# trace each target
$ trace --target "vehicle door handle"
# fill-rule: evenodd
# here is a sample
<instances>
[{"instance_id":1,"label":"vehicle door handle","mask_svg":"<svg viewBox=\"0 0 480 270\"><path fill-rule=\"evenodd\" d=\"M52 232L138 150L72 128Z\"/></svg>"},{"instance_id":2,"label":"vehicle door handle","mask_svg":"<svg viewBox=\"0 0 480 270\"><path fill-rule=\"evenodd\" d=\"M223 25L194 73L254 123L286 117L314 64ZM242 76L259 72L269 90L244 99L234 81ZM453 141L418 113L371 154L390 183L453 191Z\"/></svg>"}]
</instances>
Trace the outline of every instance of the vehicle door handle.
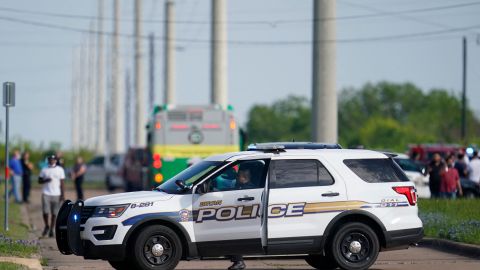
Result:
<instances>
[{"instance_id":1,"label":"vehicle door handle","mask_svg":"<svg viewBox=\"0 0 480 270\"><path fill-rule=\"evenodd\" d=\"M238 198L237 201L250 201L254 200L254 197L249 197L245 196L247 197Z\"/></svg>"},{"instance_id":2,"label":"vehicle door handle","mask_svg":"<svg viewBox=\"0 0 480 270\"><path fill-rule=\"evenodd\" d=\"M337 192L326 192L328 193L323 193L322 196L325 197L333 197L341 195Z\"/></svg>"}]
</instances>

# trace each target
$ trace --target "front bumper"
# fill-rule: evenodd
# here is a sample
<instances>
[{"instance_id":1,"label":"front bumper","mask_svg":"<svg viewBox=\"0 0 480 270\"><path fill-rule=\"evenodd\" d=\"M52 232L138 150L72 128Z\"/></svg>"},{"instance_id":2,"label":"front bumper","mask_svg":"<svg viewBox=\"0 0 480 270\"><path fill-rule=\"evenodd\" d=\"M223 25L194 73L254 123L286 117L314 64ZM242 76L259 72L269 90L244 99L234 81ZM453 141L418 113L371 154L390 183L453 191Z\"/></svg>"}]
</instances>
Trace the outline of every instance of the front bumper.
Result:
<instances>
[{"instance_id":1,"label":"front bumper","mask_svg":"<svg viewBox=\"0 0 480 270\"><path fill-rule=\"evenodd\" d=\"M90 240L82 240L80 237L82 228L81 227L81 217L83 206L84 206L83 201L80 200L74 203L68 200L63 203L63 204L59 211L55 227L56 231L56 240L58 248L61 253L66 255L73 254L84 257L86 259L95 259L122 260L125 256L125 248L123 244L117 245L100 245L102 246L94 245Z\"/></svg>"}]
</instances>

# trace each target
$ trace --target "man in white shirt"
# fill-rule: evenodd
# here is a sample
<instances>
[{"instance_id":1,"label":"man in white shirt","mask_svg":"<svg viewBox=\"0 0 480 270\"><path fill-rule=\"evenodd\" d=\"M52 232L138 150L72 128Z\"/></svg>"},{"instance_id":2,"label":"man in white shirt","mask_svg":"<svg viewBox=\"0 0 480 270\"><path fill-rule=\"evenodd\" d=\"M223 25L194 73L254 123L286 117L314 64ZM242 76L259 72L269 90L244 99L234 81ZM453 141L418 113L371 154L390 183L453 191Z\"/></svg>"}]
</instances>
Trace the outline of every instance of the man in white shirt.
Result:
<instances>
[{"instance_id":1,"label":"man in white shirt","mask_svg":"<svg viewBox=\"0 0 480 270\"><path fill-rule=\"evenodd\" d=\"M39 183L43 184L42 191L42 209L45 226L42 236L46 236L48 232L49 237L54 237L54 228L56 220L56 217L60 207L60 203L64 200L64 185L65 173L63 168L57 165L57 159L55 155L49 155L48 158L48 167L44 168L40 173L39 178ZM49 215L51 215L51 222L49 227Z\"/></svg>"},{"instance_id":2,"label":"man in white shirt","mask_svg":"<svg viewBox=\"0 0 480 270\"><path fill-rule=\"evenodd\" d=\"M478 185L480 185L480 159L478 155L478 151L474 151L473 156L469 164L468 165L468 178L472 181L474 182Z\"/></svg>"}]
</instances>

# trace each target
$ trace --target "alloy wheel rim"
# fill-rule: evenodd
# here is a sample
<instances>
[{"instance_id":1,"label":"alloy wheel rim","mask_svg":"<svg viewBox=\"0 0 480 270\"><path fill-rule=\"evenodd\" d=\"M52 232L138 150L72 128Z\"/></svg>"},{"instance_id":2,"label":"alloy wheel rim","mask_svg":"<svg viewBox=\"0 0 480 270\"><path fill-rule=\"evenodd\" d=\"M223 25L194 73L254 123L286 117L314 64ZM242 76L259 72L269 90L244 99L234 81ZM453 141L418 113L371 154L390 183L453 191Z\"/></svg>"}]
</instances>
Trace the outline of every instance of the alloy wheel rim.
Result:
<instances>
[{"instance_id":1,"label":"alloy wheel rim","mask_svg":"<svg viewBox=\"0 0 480 270\"><path fill-rule=\"evenodd\" d=\"M357 263L370 259L371 247L371 242L367 236L362 233L358 232L351 232L346 234L343 239L340 246L340 250L342 255L348 262L353 263Z\"/></svg>"},{"instance_id":2,"label":"alloy wheel rim","mask_svg":"<svg viewBox=\"0 0 480 270\"><path fill-rule=\"evenodd\" d=\"M174 247L169 239L164 236L160 235L153 235L146 241L143 250L143 254L145 258L150 264L155 265L162 265L166 263L173 256L174 252Z\"/></svg>"}]
</instances>

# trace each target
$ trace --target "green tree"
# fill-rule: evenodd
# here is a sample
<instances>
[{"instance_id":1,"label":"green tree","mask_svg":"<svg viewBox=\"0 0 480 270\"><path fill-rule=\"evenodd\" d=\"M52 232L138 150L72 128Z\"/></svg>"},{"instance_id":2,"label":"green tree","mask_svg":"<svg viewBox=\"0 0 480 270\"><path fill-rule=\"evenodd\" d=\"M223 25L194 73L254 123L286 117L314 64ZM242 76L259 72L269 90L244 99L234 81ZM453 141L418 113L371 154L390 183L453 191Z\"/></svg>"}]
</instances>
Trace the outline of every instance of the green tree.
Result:
<instances>
[{"instance_id":1,"label":"green tree","mask_svg":"<svg viewBox=\"0 0 480 270\"><path fill-rule=\"evenodd\" d=\"M401 151L410 143L438 142L463 144L460 135L460 115L461 101L460 97L444 89L435 89L425 92L411 83L402 83L381 82L374 84L368 83L359 89L349 88L340 92L339 99L339 142L346 147L362 145L368 148L377 148ZM310 119L311 109L310 103L306 98L295 96L290 96L285 99L279 100L270 105L255 105L250 109L247 125L247 132L250 142L305 140L310 141ZM467 109L467 142L480 142L480 122L474 115L471 109Z\"/></svg>"}]
</instances>

